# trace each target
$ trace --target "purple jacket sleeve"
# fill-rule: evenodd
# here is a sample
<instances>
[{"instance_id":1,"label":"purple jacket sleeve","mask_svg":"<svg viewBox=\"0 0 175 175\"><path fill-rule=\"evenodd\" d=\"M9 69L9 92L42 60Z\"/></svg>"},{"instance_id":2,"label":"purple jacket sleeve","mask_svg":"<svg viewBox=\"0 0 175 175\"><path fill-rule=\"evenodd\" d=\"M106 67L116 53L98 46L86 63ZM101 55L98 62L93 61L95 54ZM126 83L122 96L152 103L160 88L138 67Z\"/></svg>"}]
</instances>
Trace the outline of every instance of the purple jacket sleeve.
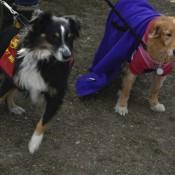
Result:
<instances>
[{"instance_id":1,"label":"purple jacket sleeve","mask_svg":"<svg viewBox=\"0 0 175 175\"><path fill-rule=\"evenodd\" d=\"M89 69L90 73L78 77L76 84L76 91L78 96L83 96L95 93L99 91L103 87L113 80L121 71L122 65L125 61L130 61L131 55L135 51L139 44L134 36L130 32L128 29L126 32L117 31L112 24L113 21L117 23L118 25L123 27L123 24L119 18L111 11L107 19L105 32L102 40L95 54L91 68ZM135 31L138 35L142 38L147 25L155 16L161 15L149 4L147 0L121 0L114 6L124 18L127 22Z\"/></svg>"}]
</instances>

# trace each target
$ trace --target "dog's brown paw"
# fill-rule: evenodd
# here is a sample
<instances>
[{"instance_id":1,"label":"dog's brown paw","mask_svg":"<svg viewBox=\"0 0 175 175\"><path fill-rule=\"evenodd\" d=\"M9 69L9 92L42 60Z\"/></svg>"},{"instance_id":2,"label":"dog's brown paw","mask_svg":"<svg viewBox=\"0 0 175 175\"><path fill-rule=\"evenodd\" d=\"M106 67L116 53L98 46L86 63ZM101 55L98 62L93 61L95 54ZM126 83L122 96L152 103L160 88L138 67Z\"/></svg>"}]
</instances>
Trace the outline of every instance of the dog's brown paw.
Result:
<instances>
[{"instance_id":1,"label":"dog's brown paw","mask_svg":"<svg viewBox=\"0 0 175 175\"><path fill-rule=\"evenodd\" d=\"M120 115L125 116L127 113L128 115L128 110L126 105L126 107L122 107L117 104L115 107L115 112L119 113Z\"/></svg>"},{"instance_id":2,"label":"dog's brown paw","mask_svg":"<svg viewBox=\"0 0 175 175\"><path fill-rule=\"evenodd\" d=\"M159 103L151 107L151 110L158 112L165 112L165 110L166 110L164 105Z\"/></svg>"},{"instance_id":3,"label":"dog's brown paw","mask_svg":"<svg viewBox=\"0 0 175 175\"><path fill-rule=\"evenodd\" d=\"M16 115L21 115L25 113L25 111L22 107L18 106L14 106L16 107L9 108L10 112Z\"/></svg>"}]
</instances>

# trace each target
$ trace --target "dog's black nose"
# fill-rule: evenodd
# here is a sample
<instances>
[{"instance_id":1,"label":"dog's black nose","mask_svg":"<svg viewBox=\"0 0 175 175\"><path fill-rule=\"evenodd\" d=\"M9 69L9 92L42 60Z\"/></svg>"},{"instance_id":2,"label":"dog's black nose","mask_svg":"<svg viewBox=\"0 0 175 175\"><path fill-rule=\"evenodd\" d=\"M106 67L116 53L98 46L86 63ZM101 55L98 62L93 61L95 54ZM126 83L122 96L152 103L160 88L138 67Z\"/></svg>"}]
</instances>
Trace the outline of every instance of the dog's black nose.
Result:
<instances>
[{"instance_id":1,"label":"dog's black nose","mask_svg":"<svg viewBox=\"0 0 175 175\"><path fill-rule=\"evenodd\" d=\"M71 57L71 53L69 49L63 49L62 54L64 58L65 59L69 59L67 58Z\"/></svg>"},{"instance_id":2,"label":"dog's black nose","mask_svg":"<svg viewBox=\"0 0 175 175\"><path fill-rule=\"evenodd\" d=\"M175 48L173 51L173 55L175 56Z\"/></svg>"}]
</instances>

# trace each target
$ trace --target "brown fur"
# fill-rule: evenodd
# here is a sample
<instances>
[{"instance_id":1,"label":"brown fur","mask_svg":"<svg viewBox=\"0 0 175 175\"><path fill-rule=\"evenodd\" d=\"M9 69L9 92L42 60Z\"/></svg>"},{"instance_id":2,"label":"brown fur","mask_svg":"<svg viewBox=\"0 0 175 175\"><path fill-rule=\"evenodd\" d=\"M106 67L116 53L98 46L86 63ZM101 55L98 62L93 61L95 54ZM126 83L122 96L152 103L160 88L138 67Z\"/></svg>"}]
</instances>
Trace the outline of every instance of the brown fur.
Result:
<instances>
[{"instance_id":1,"label":"brown fur","mask_svg":"<svg viewBox=\"0 0 175 175\"><path fill-rule=\"evenodd\" d=\"M174 17L166 16L161 16L156 18L153 22L152 29L148 36L147 46L147 50L152 59L160 64L174 62L175 60L175 19ZM129 69L127 66L127 68L126 74L124 77L121 90L119 96L115 109L119 114L124 115L128 113L127 105L131 89L134 83L137 76L132 73ZM163 76L155 75L153 82L150 89L149 96L149 103L152 110L161 112L165 111L165 109L164 105L159 103L158 96L159 98L159 92L164 80L165 80L166 76Z\"/></svg>"}]
</instances>

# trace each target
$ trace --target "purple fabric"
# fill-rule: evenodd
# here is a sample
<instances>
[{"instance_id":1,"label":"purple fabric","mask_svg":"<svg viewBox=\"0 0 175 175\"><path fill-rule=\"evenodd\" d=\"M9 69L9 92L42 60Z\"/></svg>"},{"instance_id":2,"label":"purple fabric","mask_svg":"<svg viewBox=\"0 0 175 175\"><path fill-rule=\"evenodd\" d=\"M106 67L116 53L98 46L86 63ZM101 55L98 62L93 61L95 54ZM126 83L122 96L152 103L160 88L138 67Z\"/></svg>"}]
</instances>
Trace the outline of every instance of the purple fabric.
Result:
<instances>
[{"instance_id":1,"label":"purple fabric","mask_svg":"<svg viewBox=\"0 0 175 175\"><path fill-rule=\"evenodd\" d=\"M112 26L112 21L114 21L120 26L124 26L121 20L112 12L110 12L106 24L106 29L102 40L97 50L91 67L89 70L90 72L82 76L78 77L76 84L76 91L78 96L83 96L95 93L99 91L103 87L113 80L121 71L122 65L125 61L130 61L131 55L137 48L139 44L134 36L128 30L125 32L118 31ZM131 27L135 30L138 35L142 38L147 25L153 18L160 15L149 3L148 0L121 0L114 6L120 13Z\"/></svg>"},{"instance_id":2,"label":"purple fabric","mask_svg":"<svg viewBox=\"0 0 175 175\"><path fill-rule=\"evenodd\" d=\"M38 0L15 0L15 4L20 5L34 5L38 4Z\"/></svg>"}]
</instances>

